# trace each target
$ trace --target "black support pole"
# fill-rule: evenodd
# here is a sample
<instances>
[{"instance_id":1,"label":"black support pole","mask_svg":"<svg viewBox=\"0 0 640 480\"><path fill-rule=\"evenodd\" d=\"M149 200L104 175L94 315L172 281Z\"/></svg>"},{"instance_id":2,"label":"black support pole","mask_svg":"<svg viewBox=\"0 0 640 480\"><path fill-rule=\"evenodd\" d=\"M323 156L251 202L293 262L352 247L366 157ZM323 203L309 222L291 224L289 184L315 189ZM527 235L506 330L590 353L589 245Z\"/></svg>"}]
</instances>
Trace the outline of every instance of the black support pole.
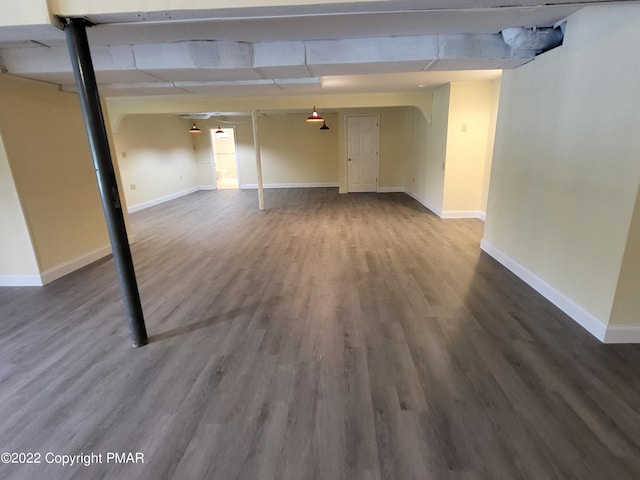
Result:
<instances>
[{"instance_id":1,"label":"black support pole","mask_svg":"<svg viewBox=\"0 0 640 480\"><path fill-rule=\"evenodd\" d=\"M81 104L86 129L93 158L96 175L113 254L127 312L131 341L134 348L147 344L148 340L136 278L117 186L116 178L111 156L91 55L86 33L86 22L82 19L67 19L65 23L65 32L76 84Z\"/></svg>"}]
</instances>

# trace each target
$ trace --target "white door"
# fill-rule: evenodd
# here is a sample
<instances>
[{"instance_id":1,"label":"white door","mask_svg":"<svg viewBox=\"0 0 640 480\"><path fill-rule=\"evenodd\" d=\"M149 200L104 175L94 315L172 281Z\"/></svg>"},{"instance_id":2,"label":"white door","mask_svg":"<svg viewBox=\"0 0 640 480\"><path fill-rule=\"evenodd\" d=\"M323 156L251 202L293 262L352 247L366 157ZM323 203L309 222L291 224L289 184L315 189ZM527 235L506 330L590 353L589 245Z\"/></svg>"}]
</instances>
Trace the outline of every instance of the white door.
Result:
<instances>
[{"instance_id":1,"label":"white door","mask_svg":"<svg viewBox=\"0 0 640 480\"><path fill-rule=\"evenodd\" d=\"M348 163L348 192L376 192L378 188L379 161L378 156L379 140L378 115L372 116L347 116L347 133L348 145L347 149Z\"/></svg>"}]
</instances>

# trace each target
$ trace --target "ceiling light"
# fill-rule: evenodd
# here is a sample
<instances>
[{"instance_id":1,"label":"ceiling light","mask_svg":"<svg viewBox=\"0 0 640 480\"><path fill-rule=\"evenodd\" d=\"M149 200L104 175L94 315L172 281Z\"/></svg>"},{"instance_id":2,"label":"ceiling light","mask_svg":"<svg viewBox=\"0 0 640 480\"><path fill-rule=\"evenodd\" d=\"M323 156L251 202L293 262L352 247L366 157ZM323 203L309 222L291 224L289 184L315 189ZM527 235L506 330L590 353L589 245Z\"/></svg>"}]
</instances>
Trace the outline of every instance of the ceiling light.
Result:
<instances>
[{"instance_id":1,"label":"ceiling light","mask_svg":"<svg viewBox=\"0 0 640 480\"><path fill-rule=\"evenodd\" d=\"M315 105L311 114L311 115L305 120L308 122L324 122L324 118L317 113Z\"/></svg>"},{"instance_id":2,"label":"ceiling light","mask_svg":"<svg viewBox=\"0 0 640 480\"><path fill-rule=\"evenodd\" d=\"M328 127L325 120L323 120L323 124L320 128L320 130L328 130L331 128L329 127Z\"/></svg>"},{"instance_id":3,"label":"ceiling light","mask_svg":"<svg viewBox=\"0 0 640 480\"><path fill-rule=\"evenodd\" d=\"M222 130L220 126L219 126L217 130L214 132L215 138L228 138L228 134L223 130Z\"/></svg>"},{"instance_id":4,"label":"ceiling light","mask_svg":"<svg viewBox=\"0 0 640 480\"><path fill-rule=\"evenodd\" d=\"M200 133L201 131L196 125L194 122L192 126L189 130L190 133Z\"/></svg>"}]
</instances>

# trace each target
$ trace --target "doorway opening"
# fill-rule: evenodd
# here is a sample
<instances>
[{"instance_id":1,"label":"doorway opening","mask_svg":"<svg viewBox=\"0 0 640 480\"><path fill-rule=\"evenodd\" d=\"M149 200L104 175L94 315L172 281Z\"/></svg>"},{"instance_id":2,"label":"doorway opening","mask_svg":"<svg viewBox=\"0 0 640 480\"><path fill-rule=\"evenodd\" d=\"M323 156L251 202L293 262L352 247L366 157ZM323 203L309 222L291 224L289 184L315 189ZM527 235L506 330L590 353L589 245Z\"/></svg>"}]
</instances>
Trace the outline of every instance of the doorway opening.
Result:
<instances>
[{"instance_id":1,"label":"doorway opening","mask_svg":"<svg viewBox=\"0 0 640 480\"><path fill-rule=\"evenodd\" d=\"M236 151L235 132L233 128L210 129L216 180L216 187L219 189L239 189L239 182Z\"/></svg>"}]
</instances>

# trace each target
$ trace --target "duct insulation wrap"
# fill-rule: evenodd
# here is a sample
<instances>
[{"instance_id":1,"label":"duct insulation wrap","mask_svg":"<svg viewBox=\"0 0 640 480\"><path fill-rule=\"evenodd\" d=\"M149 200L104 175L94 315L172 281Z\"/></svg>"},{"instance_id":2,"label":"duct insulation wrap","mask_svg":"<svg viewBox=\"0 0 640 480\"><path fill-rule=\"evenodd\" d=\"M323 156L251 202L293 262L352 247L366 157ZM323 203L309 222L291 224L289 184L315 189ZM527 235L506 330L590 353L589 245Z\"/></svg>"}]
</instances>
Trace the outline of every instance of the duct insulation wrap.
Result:
<instances>
[{"instance_id":1,"label":"duct insulation wrap","mask_svg":"<svg viewBox=\"0 0 640 480\"><path fill-rule=\"evenodd\" d=\"M561 28L536 28L512 27L501 31L503 39L508 46L517 51L526 50L541 53L561 45L563 40L563 34Z\"/></svg>"}]
</instances>

